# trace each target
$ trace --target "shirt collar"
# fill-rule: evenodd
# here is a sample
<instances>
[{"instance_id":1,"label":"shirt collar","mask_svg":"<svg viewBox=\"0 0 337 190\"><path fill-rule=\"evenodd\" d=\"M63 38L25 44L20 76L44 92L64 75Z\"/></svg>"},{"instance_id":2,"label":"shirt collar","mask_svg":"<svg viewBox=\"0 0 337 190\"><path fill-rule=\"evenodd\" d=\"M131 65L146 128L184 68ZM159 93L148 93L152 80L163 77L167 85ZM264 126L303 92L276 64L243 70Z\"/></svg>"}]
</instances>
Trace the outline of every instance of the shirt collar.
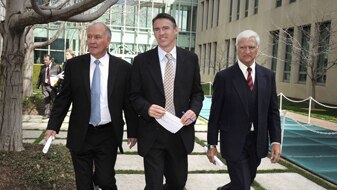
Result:
<instances>
[{"instance_id":1,"label":"shirt collar","mask_svg":"<svg viewBox=\"0 0 337 190\"><path fill-rule=\"evenodd\" d=\"M107 63L109 59L109 56L107 52L104 56L99 59L98 59L103 65L103 63ZM93 65L94 63L94 61L97 60L95 57L91 55L90 56L90 60L92 61L90 61Z\"/></svg>"},{"instance_id":2,"label":"shirt collar","mask_svg":"<svg viewBox=\"0 0 337 190\"><path fill-rule=\"evenodd\" d=\"M242 70L243 72L247 72L247 68L249 68L239 60L238 59L238 63L240 70ZM252 70L253 73L255 70L256 65L255 60L254 60L253 64L250 66Z\"/></svg>"},{"instance_id":3,"label":"shirt collar","mask_svg":"<svg viewBox=\"0 0 337 190\"><path fill-rule=\"evenodd\" d=\"M170 52L166 52L158 46L158 50L159 60L167 59L166 56L167 53L170 53L174 59L175 61L177 56L176 51L176 46L174 46L174 47Z\"/></svg>"}]
</instances>

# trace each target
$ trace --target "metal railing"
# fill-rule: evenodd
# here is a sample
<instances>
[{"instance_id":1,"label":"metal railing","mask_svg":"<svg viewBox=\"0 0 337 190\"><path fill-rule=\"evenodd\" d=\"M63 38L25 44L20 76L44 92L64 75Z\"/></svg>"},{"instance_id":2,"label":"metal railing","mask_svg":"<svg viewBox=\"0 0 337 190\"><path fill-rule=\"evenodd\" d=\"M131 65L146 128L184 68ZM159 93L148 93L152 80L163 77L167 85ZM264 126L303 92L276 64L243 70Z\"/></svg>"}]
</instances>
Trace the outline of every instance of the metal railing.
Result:
<instances>
[{"instance_id":1,"label":"metal railing","mask_svg":"<svg viewBox=\"0 0 337 190\"><path fill-rule=\"evenodd\" d=\"M289 101L291 102L298 103L304 102L309 100L308 113L307 125L308 124L310 124L311 120L312 101L313 101L319 105L327 108L333 109L337 109L337 107L331 106L326 105L319 102L313 98L311 96L305 99L301 100L297 100L291 99L287 97L286 97L282 92L277 95L280 96L280 103L279 108L280 106L279 110L282 110L283 97L284 98Z\"/></svg>"}]
</instances>

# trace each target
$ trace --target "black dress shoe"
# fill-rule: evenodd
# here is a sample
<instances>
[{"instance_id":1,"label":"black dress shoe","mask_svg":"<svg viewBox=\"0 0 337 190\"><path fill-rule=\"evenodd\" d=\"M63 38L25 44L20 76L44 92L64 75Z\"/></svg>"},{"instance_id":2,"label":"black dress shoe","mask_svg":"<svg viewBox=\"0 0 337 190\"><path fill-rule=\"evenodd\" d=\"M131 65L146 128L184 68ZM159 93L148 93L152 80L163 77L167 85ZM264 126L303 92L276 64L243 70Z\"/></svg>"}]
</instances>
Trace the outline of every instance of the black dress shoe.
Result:
<instances>
[{"instance_id":1,"label":"black dress shoe","mask_svg":"<svg viewBox=\"0 0 337 190\"><path fill-rule=\"evenodd\" d=\"M217 190L230 190L231 188L231 187L230 183L229 183L225 185L217 188Z\"/></svg>"}]
</instances>

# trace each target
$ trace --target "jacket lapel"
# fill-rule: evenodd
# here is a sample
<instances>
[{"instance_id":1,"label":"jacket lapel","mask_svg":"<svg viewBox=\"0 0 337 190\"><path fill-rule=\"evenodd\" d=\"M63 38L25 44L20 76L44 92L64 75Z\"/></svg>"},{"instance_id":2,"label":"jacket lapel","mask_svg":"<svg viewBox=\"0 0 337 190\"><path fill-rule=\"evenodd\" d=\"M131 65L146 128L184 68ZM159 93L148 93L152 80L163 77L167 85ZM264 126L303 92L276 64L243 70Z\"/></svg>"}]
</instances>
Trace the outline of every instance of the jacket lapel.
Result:
<instances>
[{"instance_id":1,"label":"jacket lapel","mask_svg":"<svg viewBox=\"0 0 337 190\"><path fill-rule=\"evenodd\" d=\"M184 80L184 71L187 69L184 67L188 67L188 65L187 64L183 64L184 62L185 57L182 53L180 48L178 46L176 50L177 52L176 69L175 77L174 82L174 88L177 89L175 88L179 87L180 82ZM176 92L176 90L173 91Z\"/></svg>"},{"instance_id":2,"label":"jacket lapel","mask_svg":"<svg viewBox=\"0 0 337 190\"><path fill-rule=\"evenodd\" d=\"M117 74L118 76L118 69L119 71L118 65L120 64L116 64L117 60L112 56L109 53L109 66L108 83L108 97L112 97L111 96L113 91L114 85L118 77ZM111 98L109 98L110 101Z\"/></svg>"},{"instance_id":3,"label":"jacket lapel","mask_svg":"<svg viewBox=\"0 0 337 190\"><path fill-rule=\"evenodd\" d=\"M238 63L237 62L234 66L234 71L232 74L233 80L233 85L236 90L239 97L242 103L244 109L247 115L249 115L248 106L245 105L248 105L247 94L247 90L246 88L247 84L244 77L242 72L239 67Z\"/></svg>"},{"instance_id":4,"label":"jacket lapel","mask_svg":"<svg viewBox=\"0 0 337 190\"><path fill-rule=\"evenodd\" d=\"M265 77L260 65L256 64L256 69L255 80L258 84L257 85L257 93L258 109L258 113L262 112L261 111L261 104L258 102L263 102L263 101L265 98L264 94L265 96L267 89L265 88L266 86L266 77Z\"/></svg>"},{"instance_id":5,"label":"jacket lapel","mask_svg":"<svg viewBox=\"0 0 337 190\"><path fill-rule=\"evenodd\" d=\"M160 90L163 96L165 94L164 91L163 81L162 78L160 65L158 52L158 48L154 48L151 52L149 59L149 61L147 65L151 75L153 78L153 80L156 84Z\"/></svg>"},{"instance_id":6,"label":"jacket lapel","mask_svg":"<svg viewBox=\"0 0 337 190\"><path fill-rule=\"evenodd\" d=\"M89 99L88 98L89 103L91 101L90 96L91 98L90 89L90 56L88 53L87 56L83 57L83 60L79 63L77 64L83 65L83 70L82 74L85 90L86 94L87 92L87 96Z\"/></svg>"}]
</instances>

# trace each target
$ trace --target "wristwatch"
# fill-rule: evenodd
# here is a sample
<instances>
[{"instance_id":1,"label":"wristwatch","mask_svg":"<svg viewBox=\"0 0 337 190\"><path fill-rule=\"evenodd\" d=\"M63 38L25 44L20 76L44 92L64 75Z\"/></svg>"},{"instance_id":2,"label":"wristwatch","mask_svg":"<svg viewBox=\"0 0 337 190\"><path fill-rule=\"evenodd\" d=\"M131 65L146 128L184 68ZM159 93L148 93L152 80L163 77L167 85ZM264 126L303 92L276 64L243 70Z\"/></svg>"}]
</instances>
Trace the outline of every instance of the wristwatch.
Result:
<instances>
[{"instance_id":1,"label":"wristwatch","mask_svg":"<svg viewBox=\"0 0 337 190\"><path fill-rule=\"evenodd\" d=\"M212 148L216 148L216 145L208 145L208 149Z\"/></svg>"}]
</instances>

